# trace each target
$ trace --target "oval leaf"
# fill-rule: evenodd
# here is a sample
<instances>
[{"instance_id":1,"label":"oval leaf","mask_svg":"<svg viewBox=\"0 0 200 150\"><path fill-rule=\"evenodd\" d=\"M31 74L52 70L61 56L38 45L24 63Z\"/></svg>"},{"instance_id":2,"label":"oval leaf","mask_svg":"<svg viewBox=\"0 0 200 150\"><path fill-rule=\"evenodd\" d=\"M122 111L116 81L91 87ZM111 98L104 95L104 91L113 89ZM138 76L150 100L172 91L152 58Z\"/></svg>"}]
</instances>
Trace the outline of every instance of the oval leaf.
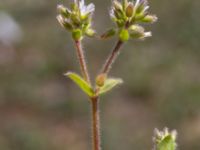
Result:
<instances>
[{"instance_id":1,"label":"oval leaf","mask_svg":"<svg viewBox=\"0 0 200 150\"><path fill-rule=\"evenodd\" d=\"M104 84L100 89L99 91L99 95L105 93L109 91L116 86L123 83L122 79L110 78L106 79L106 80Z\"/></svg>"},{"instance_id":2,"label":"oval leaf","mask_svg":"<svg viewBox=\"0 0 200 150\"><path fill-rule=\"evenodd\" d=\"M94 94L92 87L82 78L77 74L75 73L69 72L64 75L68 76L73 82L74 80L74 84L75 82L87 95L91 97L95 95Z\"/></svg>"}]
</instances>

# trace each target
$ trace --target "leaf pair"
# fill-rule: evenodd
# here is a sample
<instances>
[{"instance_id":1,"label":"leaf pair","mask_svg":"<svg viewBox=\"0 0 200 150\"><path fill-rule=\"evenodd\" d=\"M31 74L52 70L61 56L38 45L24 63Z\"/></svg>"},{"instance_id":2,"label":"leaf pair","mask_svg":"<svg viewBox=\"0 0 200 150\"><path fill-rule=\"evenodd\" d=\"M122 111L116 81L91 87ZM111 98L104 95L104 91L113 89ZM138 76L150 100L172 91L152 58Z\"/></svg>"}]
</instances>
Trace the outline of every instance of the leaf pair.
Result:
<instances>
[{"instance_id":1,"label":"leaf pair","mask_svg":"<svg viewBox=\"0 0 200 150\"><path fill-rule=\"evenodd\" d=\"M91 86L91 85L87 83L84 79L77 74L72 72L69 72L65 74L67 76L82 89L82 91L88 95L90 97L92 97L96 95L95 91L94 90ZM109 91L115 87L116 86L122 83L123 81L121 79L111 78L107 78L103 86L99 88L98 96L99 95L103 94Z\"/></svg>"}]
</instances>

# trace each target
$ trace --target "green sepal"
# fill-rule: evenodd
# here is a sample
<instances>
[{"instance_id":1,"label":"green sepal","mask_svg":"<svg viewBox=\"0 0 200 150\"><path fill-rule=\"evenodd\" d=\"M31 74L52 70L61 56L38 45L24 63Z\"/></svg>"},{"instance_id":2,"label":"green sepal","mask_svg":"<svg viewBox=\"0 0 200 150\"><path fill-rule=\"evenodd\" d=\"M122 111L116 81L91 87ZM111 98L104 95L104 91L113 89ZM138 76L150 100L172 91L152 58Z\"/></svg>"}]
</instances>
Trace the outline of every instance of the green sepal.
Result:
<instances>
[{"instance_id":1,"label":"green sepal","mask_svg":"<svg viewBox=\"0 0 200 150\"><path fill-rule=\"evenodd\" d=\"M72 72L67 72L69 73L63 74L68 77L75 83L76 83L76 85L80 87L84 93L86 93L88 96L93 97L95 94L91 86L89 85L91 84L89 84L82 78L77 74Z\"/></svg>"},{"instance_id":2,"label":"green sepal","mask_svg":"<svg viewBox=\"0 0 200 150\"><path fill-rule=\"evenodd\" d=\"M101 87L100 88L98 95L99 94L100 95L105 93L109 91L115 87L116 86L123 83L122 79L116 78L109 78L107 79L106 79L103 86Z\"/></svg>"}]
</instances>

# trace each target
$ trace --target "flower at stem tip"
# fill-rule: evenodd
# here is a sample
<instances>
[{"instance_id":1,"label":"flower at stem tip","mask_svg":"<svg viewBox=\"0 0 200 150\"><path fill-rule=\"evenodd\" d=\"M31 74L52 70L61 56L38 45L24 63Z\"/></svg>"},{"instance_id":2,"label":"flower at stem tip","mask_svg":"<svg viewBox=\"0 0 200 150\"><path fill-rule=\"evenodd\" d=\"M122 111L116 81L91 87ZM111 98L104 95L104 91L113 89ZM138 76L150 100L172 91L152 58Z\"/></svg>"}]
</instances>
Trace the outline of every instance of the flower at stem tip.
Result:
<instances>
[{"instance_id":1,"label":"flower at stem tip","mask_svg":"<svg viewBox=\"0 0 200 150\"><path fill-rule=\"evenodd\" d=\"M81 1L74 0L74 2L72 3L70 8L68 8L62 5L57 5L58 13L57 19L61 26L72 33L72 38L73 36L74 40L81 40L85 35L91 37L92 37L95 35L95 31L91 28L92 20L92 16L95 10L95 5L92 3L88 4L90 5L85 5L85 4L84 0L79 0Z\"/></svg>"},{"instance_id":2,"label":"flower at stem tip","mask_svg":"<svg viewBox=\"0 0 200 150\"><path fill-rule=\"evenodd\" d=\"M122 41L128 41L130 37L134 39L143 39L147 37L151 36L151 32L145 32L145 30L141 25L141 24L146 23L153 23L157 21L157 17L156 16L149 13L149 6L147 0L135 0L131 1L125 0L121 0L121 2L117 0L113 0L110 12L110 16L111 18L117 26L119 39ZM133 32L132 26L137 26L140 28L135 28ZM141 29L142 27L142 31Z\"/></svg>"}]
</instances>

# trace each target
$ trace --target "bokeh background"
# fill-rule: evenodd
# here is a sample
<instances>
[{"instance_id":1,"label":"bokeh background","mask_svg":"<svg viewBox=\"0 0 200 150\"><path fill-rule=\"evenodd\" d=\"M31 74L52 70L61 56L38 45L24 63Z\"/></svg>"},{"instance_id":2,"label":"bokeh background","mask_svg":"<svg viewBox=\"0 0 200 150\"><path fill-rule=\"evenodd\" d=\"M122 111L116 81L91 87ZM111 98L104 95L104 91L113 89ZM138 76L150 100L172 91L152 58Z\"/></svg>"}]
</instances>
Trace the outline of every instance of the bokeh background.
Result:
<instances>
[{"instance_id":1,"label":"bokeh background","mask_svg":"<svg viewBox=\"0 0 200 150\"><path fill-rule=\"evenodd\" d=\"M72 0L0 0L0 150L86 150L91 149L90 114L90 105L86 96L68 79L62 74L70 70L79 73L78 63L72 41L69 34L60 27L56 20L56 5L60 3L69 4ZM123 47L123 51L112 69L111 76L123 78L124 84L114 90L110 93L101 98L102 148L109 150L149 150L153 148L152 139L154 127L161 129L167 126L171 129L177 129L178 133L179 150L200 150L200 144L200 31L200 0L150 0L151 11L159 16L159 22L146 28L153 31L153 37L143 41L130 41ZM84 39L84 45L91 74L95 76L113 45L116 39L104 41L93 39ZM97 7L95 13L93 27L100 33L113 25L109 17L110 0L93 0Z\"/></svg>"}]
</instances>

